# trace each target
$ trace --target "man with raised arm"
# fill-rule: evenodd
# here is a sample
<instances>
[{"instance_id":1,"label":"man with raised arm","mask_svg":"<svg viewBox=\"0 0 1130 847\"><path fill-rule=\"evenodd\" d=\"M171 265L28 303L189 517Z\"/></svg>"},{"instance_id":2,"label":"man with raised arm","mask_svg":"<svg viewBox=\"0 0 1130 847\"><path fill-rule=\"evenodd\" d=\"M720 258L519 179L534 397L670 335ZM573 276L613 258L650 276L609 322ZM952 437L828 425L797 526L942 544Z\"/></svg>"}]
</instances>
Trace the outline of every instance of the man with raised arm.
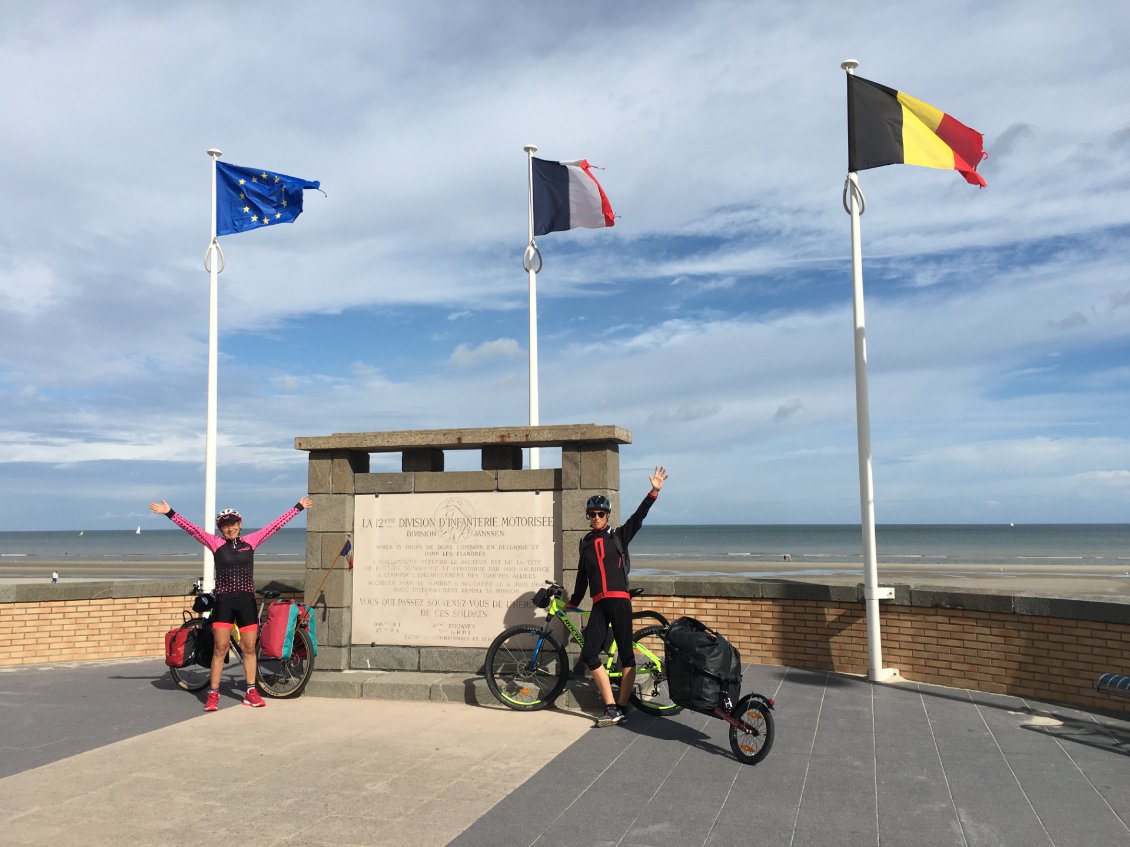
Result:
<instances>
[{"instance_id":1,"label":"man with raised arm","mask_svg":"<svg viewBox=\"0 0 1130 847\"><path fill-rule=\"evenodd\" d=\"M575 610L587 591L592 595L593 605L585 630L581 659L592 675L605 706L605 713L596 719L597 726L609 726L625 721L624 708L631 694L635 673L635 658L632 643L632 606L628 583L629 563L628 544L638 531L668 476L665 467L657 466L650 477L651 489L635 512L622 526L610 530L608 525L611 503L606 495L593 495L586 503L586 513L592 530L580 540L577 580L568 607ZM608 674L598 658L609 623L612 627L623 671L619 692L619 702L614 698Z\"/></svg>"}]
</instances>

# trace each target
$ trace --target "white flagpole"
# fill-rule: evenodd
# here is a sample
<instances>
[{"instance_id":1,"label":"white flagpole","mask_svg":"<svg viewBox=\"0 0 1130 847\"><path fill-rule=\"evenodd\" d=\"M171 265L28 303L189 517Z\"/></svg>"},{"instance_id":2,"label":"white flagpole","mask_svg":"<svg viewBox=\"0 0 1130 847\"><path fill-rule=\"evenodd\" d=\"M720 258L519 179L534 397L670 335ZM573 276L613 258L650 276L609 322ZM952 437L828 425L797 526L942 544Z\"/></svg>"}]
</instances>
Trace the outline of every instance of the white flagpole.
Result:
<instances>
[{"instance_id":1,"label":"white flagpole","mask_svg":"<svg viewBox=\"0 0 1130 847\"><path fill-rule=\"evenodd\" d=\"M218 149L212 148L207 150L212 166L211 215L211 237L206 258L206 266L210 275L207 405L204 520L201 525L207 530L211 528L216 512L216 466L218 367L218 277L221 259L217 237L217 172L216 163L222 152ZM211 551L205 547L203 566L203 589L210 592L214 587L214 559Z\"/></svg>"},{"instance_id":2,"label":"white flagpole","mask_svg":"<svg viewBox=\"0 0 1130 847\"><path fill-rule=\"evenodd\" d=\"M523 256L523 265L528 273L529 309L529 420L530 426L539 426L538 366L537 359L537 318L536 295L536 276L541 267L541 258L534 239L533 191L532 184L532 162L533 154L538 149L536 145L528 144L523 148L528 154L528 244ZM540 465L540 449L532 446L529 450L529 469L538 469Z\"/></svg>"},{"instance_id":3,"label":"white flagpole","mask_svg":"<svg viewBox=\"0 0 1130 847\"><path fill-rule=\"evenodd\" d=\"M864 204L856 173L849 172L844 188L844 205L851 218L854 334L858 462L863 553L865 577L864 590L868 650L869 678L877 682L897 677L898 669L882 668L879 599L892 599L893 591L889 588L880 589L878 583L873 480L870 435L866 340L860 230L859 220ZM852 74L859 63L854 60L846 60L840 66L847 74Z\"/></svg>"}]
</instances>

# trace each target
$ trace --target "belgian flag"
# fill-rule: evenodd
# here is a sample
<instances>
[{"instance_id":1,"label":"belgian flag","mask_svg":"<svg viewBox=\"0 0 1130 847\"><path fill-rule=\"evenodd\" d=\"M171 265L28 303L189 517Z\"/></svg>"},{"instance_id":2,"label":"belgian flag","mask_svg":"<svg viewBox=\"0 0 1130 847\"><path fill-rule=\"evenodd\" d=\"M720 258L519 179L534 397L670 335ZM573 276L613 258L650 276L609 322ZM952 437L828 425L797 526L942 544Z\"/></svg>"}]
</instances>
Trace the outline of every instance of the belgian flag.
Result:
<instances>
[{"instance_id":1,"label":"belgian flag","mask_svg":"<svg viewBox=\"0 0 1130 847\"><path fill-rule=\"evenodd\" d=\"M847 74L849 162L848 170L852 172L892 164L906 164L957 170L971 184L986 187L986 182L975 170L985 155L982 134L928 104L905 93L851 74Z\"/></svg>"}]
</instances>

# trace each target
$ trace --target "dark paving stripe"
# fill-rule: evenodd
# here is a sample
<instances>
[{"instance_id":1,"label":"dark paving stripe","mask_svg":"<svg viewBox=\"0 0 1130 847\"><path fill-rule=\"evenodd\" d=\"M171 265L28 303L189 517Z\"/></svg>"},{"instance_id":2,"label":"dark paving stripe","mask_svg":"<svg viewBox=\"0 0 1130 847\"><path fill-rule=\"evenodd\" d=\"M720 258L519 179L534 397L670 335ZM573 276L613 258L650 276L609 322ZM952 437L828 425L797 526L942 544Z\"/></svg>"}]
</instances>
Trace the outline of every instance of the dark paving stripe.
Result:
<instances>
[{"instance_id":1,"label":"dark paving stripe","mask_svg":"<svg viewBox=\"0 0 1130 847\"><path fill-rule=\"evenodd\" d=\"M79 665L34 666L0 670L0 779L115 742L202 715L203 696L184 692L174 685L162 660L149 660ZM234 669L227 669L222 687L226 692L234 682Z\"/></svg>"},{"instance_id":2,"label":"dark paving stripe","mask_svg":"<svg viewBox=\"0 0 1130 847\"><path fill-rule=\"evenodd\" d=\"M622 847L727 847L732 844L810 847L889 844L940 847L1130 844L1130 721L997 695L909 683L878 686L856 676L752 665L742 686L775 697L776 740L770 755L755 768L738 764L729 751L727 724L692 712L661 720L634 713L628 727L592 731L562 753L455 840L450 847L590 847L595 844ZM1046 713L1062 723L1033 720Z\"/></svg>"}]
</instances>

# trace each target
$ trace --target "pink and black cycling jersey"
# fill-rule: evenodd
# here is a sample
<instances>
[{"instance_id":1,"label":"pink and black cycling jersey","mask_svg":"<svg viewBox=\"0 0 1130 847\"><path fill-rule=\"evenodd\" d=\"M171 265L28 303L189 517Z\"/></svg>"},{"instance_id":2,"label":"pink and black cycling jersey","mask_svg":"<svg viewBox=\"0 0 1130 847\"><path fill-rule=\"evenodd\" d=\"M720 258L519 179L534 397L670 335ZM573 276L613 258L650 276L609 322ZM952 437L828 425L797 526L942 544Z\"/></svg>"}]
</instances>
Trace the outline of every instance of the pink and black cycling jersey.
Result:
<instances>
[{"instance_id":1,"label":"pink and black cycling jersey","mask_svg":"<svg viewBox=\"0 0 1130 847\"><path fill-rule=\"evenodd\" d=\"M187 533L212 551L215 565L215 590L216 594L242 592L254 593L253 557L255 549L289 522L303 510L302 504L297 504L264 527L250 534L230 541L222 536L210 534L171 509L166 516Z\"/></svg>"}]
</instances>

